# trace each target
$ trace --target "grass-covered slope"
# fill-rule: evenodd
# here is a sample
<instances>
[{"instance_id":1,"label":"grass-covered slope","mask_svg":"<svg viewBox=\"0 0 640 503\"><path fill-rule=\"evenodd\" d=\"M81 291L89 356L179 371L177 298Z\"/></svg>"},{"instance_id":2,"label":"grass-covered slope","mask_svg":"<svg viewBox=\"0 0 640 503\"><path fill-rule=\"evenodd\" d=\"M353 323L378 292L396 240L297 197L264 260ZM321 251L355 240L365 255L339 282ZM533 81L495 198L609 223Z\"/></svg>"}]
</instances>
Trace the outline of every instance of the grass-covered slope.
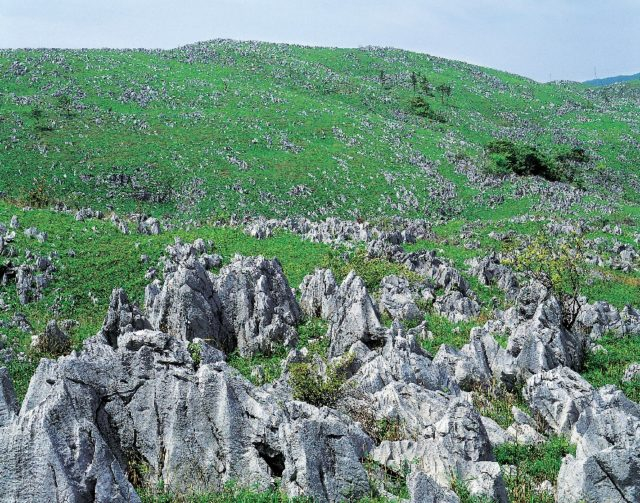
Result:
<instances>
[{"instance_id":1,"label":"grass-covered slope","mask_svg":"<svg viewBox=\"0 0 640 503\"><path fill-rule=\"evenodd\" d=\"M392 49L329 49L247 42L212 41L169 51L57 50L0 51L0 191L23 201L38 187L52 200L72 206L113 207L120 211L142 211L159 216L302 215L317 219L327 215L373 218L395 214L407 216L459 215L463 218L483 218L493 211L511 215L528 212L541 199L537 194L515 196L511 181L481 188L472 176L483 163L483 147L493 139L503 138L538 146L543 153L576 146L587 151L589 161L581 170L582 183L593 196L620 205L638 201L639 123L637 112L640 93L632 88L593 90L579 84L540 84L517 76L420 54ZM422 117L410 102L420 95L428 104L432 118ZM421 78L412 81L412 73L429 81L426 92Z\"/></svg>"}]
</instances>

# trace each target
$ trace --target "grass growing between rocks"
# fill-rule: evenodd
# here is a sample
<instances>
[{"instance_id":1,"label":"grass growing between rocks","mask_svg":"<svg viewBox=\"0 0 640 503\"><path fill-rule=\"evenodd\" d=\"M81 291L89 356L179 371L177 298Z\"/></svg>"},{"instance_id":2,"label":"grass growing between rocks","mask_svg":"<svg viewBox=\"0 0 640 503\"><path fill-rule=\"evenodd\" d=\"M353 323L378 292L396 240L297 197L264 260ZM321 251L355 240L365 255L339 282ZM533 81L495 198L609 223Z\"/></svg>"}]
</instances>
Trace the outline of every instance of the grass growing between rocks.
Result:
<instances>
[{"instance_id":1,"label":"grass growing between rocks","mask_svg":"<svg viewBox=\"0 0 640 503\"><path fill-rule=\"evenodd\" d=\"M234 484L229 484L219 493L196 494L190 495L175 495L162 491L143 489L137 491L143 503L312 503L311 498L290 498L280 491L274 488L266 491L260 491L256 489L238 487Z\"/></svg>"},{"instance_id":2,"label":"grass growing between rocks","mask_svg":"<svg viewBox=\"0 0 640 503\"><path fill-rule=\"evenodd\" d=\"M469 335L471 328L479 325L478 321L474 321L454 323L444 317L434 313L430 313L426 314L427 328L433 335L433 338L426 338L421 341L422 347L434 357L442 343L453 347L459 349L469 342Z\"/></svg>"},{"instance_id":3,"label":"grass growing between rocks","mask_svg":"<svg viewBox=\"0 0 640 503\"><path fill-rule=\"evenodd\" d=\"M621 389L627 397L636 402L640 401L640 378L637 377L629 382L622 382L625 370L629 364L640 362L640 336L632 336L620 338L609 334L597 341L606 351L588 352L582 374L584 378L596 387L612 384Z\"/></svg>"},{"instance_id":4,"label":"grass growing between rocks","mask_svg":"<svg viewBox=\"0 0 640 503\"><path fill-rule=\"evenodd\" d=\"M492 499L486 496L473 495L470 490L466 482L457 477L452 480L451 487L454 492L458 497L461 503L493 503Z\"/></svg>"},{"instance_id":5,"label":"grass growing between rocks","mask_svg":"<svg viewBox=\"0 0 640 503\"><path fill-rule=\"evenodd\" d=\"M313 272L319 263L325 260L330 250L326 245L311 243L283 231L270 238L258 240L246 235L239 229L208 226L170 230L156 236L121 233L107 220L88 220L78 223L73 215L46 210L25 210L0 200L0 223L7 225L12 215L17 215L21 225L11 246L16 249L17 255L10 259L15 265L23 262L26 249L36 255L58 254L52 283L46 288L42 299L23 306L19 304L14 284L0 287L0 294L10 308L0 314L0 321L5 323L0 332L7 336L7 345L26 355L7 364L20 400L24 396L31 376L37 366L40 355L32 354L29 348L31 335L8 326L14 312L23 312L33 327L35 333L41 333L50 319L73 319L78 323L69 332L75 348L79 349L83 341L98 332L106 314L111 293L114 288L123 287L133 301L142 304L146 284L145 273L149 267L155 266L167 247L179 238L184 242L192 242L198 238L214 241L214 250L223 257L223 264L228 264L235 253L249 256L262 254L268 258L278 257L291 286L298 286L305 275ZM24 229L34 227L49 234L47 240L41 243L24 235ZM141 262L142 254L148 257L148 263ZM9 259L0 256L0 265ZM69 250L76 252L71 257Z\"/></svg>"},{"instance_id":6,"label":"grass growing between rocks","mask_svg":"<svg viewBox=\"0 0 640 503\"><path fill-rule=\"evenodd\" d=\"M474 405L480 414L494 420L498 424L503 428L508 428L514 421L512 407L515 406L529 414L529 407L522 397L520 391L512 392L507 391L502 385L494 384L489 389L481 388L473 391L473 401Z\"/></svg>"},{"instance_id":7,"label":"grass growing between rocks","mask_svg":"<svg viewBox=\"0 0 640 503\"><path fill-rule=\"evenodd\" d=\"M243 376L254 384L259 386L277 380L282 374L282 363L290 351L285 346L279 346L269 355L255 355L251 357L243 357L236 352L229 355L227 363L240 372ZM326 337L327 323L322 320L314 318L307 320L297 327L299 337L297 347L301 349L306 347L311 355L316 355L326 359L330 340ZM254 372L258 367L262 367L262 373Z\"/></svg>"},{"instance_id":8,"label":"grass growing between rocks","mask_svg":"<svg viewBox=\"0 0 640 503\"><path fill-rule=\"evenodd\" d=\"M279 378L282 372L281 364L283 360L287 355L289 351L285 346L279 346L269 355L255 355L251 357L243 357L236 352L232 353L228 357L227 363L232 367L239 371L243 376L257 386L272 382ZM263 372L254 372L259 366Z\"/></svg>"},{"instance_id":9,"label":"grass growing between rocks","mask_svg":"<svg viewBox=\"0 0 640 503\"><path fill-rule=\"evenodd\" d=\"M137 491L142 503L314 503L313 498L303 497L289 497L277 487L262 491L256 488L250 488L242 487L233 483L229 483L218 493L196 493L189 495L177 495L158 489L138 488ZM376 491L372 488L372 494L357 500L348 498L344 500L354 503L395 503L400 501L400 497L392 499L376 496ZM402 482L394 482L392 489L396 488L403 498L409 497L406 485L402 486Z\"/></svg>"},{"instance_id":10,"label":"grass growing between rocks","mask_svg":"<svg viewBox=\"0 0 640 503\"><path fill-rule=\"evenodd\" d=\"M410 496L409 490L407 484L407 477L411 472L411 466L406 462L398 472L392 470L369 458L364 460L363 465L369 476L372 488L372 493L376 499L371 501L390 501L379 496L381 489L401 500L408 500Z\"/></svg>"},{"instance_id":11,"label":"grass growing between rocks","mask_svg":"<svg viewBox=\"0 0 640 503\"><path fill-rule=\"evenodd\" d=\"M553 494L542 493L537 490L538 486L544 481L548 481L555 485L563 458L568 454L575 455L575 446L571 445L568 440L563 437L551 437L545 443L537 445L521 445L509 443L494 447L495 458L500 465L513 467L504 477L511 503L554 503L554 498Z\"/></svg>"}]
</instances>

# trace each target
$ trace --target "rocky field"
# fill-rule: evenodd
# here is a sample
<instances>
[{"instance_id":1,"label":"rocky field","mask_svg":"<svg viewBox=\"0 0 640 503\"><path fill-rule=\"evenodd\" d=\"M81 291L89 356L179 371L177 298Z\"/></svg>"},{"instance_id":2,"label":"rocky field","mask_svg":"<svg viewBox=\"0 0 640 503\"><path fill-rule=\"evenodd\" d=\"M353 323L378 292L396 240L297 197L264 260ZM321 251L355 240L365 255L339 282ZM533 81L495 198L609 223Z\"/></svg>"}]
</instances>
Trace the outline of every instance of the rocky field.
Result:
<instances>
[{"instance_id":1,"label":"rocky field","mask_svg":"<svg viewBox=\"0 0 640 503\"><path fill-rule=\"evenodd\" d=\"M0 501L131 502L569 502L637 502L640 498L640 95L634 83L595 88L568 82L542 84L493 70L394 49L327 49L246 42L212 41L167 51L59 50L0 51L0 480Z\"/></svg>"}]
</instances>

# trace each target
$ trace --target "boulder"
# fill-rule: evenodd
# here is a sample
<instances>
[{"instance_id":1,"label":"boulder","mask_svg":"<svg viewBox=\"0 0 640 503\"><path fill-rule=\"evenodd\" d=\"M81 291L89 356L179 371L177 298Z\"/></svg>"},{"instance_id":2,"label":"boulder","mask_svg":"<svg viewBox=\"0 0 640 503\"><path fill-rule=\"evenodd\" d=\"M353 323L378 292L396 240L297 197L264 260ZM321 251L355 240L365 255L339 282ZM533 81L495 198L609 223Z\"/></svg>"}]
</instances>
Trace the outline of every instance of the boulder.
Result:
<instances>
[{"instance_id":1,"label":"boulder","mask_svg":"<svg viewBox=\"0 0 640 503\"><path fill-rule=\"evenodd\" d=\"M404 278L394 275L390 275L383 278L380 285L381 289L380 294L379 308L382 313L388 313L392 318L402 320L418 320L424 317L414 299L415 295L411 288L408 280Z\"/></svg>"},{"instance_id":2,"label":"boulder","mask_svg":"<svg viewBox=\"0 0 640 503\"><path fill-rule=\"evenodd\" d=\"M577 373L566 367L559 367L534 375L528 379L523 389L523 395L532 411L542 419L552 432L559 434L570 434L581 413L594 398L595 394L595 389Z\"/></svg>"},{"instance_id":3,"label":"boulder","mask_svg":"<svg viewBox=\"0 0 640 503\"><path fill-rule=\"evenodd\" d=\"M640 405L626 398L623 393L612 386L605 386L594 393L593 399L584 405L572 430L571 440L576 446L576 456L568 455L563 461L558 477L558 500L570 503L610 501L630 502L640 500L640 409Z\"/></svg>"},{"instance_id":4,"label":"boulder","mask_svg":"<svg viewBox=\"0 0 640 503\"><path fill-rule=\"evenodd\" d=\"M434 304L434 308L438 313L446 318L450 321L455 323L464 321L468 321L472 319L477 318L480 313L480 306L476 301L464 295L458 291L453 291L437 298Z\"/></svg>"},{"instance_id":5,"label":"boulder","mask_svg":"<svg viewBox=\"0 0 640 503\"><path fill-rule=\"evenodd\" d=\"M407 485L410 496L410 503L460 503L459 497L451 490L438 485L433 479L425 473L420 471L415 471L407 478Z\"/></svg>"}]
</instances>

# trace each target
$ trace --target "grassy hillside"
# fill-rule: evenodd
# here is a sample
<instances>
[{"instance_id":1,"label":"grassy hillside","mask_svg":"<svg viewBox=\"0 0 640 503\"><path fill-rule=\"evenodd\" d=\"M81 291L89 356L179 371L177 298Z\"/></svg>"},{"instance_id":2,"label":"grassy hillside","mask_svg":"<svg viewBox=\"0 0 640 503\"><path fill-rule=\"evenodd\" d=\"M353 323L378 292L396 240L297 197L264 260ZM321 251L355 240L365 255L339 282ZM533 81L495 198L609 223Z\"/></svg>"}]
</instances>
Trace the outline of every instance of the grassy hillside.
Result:
<instances>
[{"instance_id":1,"label":"grassy hillside","mask_svg":"<svg viewBox=\"0 0 640 503\"><path fill-rule=\"evenodd\" d=\"M619 208L639 201L639 119L636 111L640 100L638 89L592 90L578 84L540 84L517 76L424 55L391 49L328 49L246 42L213 41L168 51L123 51L101 50L69 51L0 51L0 168L1 190L8 196L24 202L36 186L53 202L61 201L71 207L113 208L125 212L137 211L180 218L256 214L271 216L304 215L317 219L327 215L373 218L397 214L408 216L458 216L465 219L530 212L533 206L545 206L537 190L514 190L527 182L506 180L480 188L474 175L483 164L483 147L494 138L505 138L538 146L544 153L575 146L586 150L589 160L581 171L581 185L590 189L589 201ZM417 115L410 102L421 95L441 122ZM433 97L412 86L412 72L427 78ZM443 84L451 87L451 95L445 98L437 89Z\"/></svg>"}]
</instances>

